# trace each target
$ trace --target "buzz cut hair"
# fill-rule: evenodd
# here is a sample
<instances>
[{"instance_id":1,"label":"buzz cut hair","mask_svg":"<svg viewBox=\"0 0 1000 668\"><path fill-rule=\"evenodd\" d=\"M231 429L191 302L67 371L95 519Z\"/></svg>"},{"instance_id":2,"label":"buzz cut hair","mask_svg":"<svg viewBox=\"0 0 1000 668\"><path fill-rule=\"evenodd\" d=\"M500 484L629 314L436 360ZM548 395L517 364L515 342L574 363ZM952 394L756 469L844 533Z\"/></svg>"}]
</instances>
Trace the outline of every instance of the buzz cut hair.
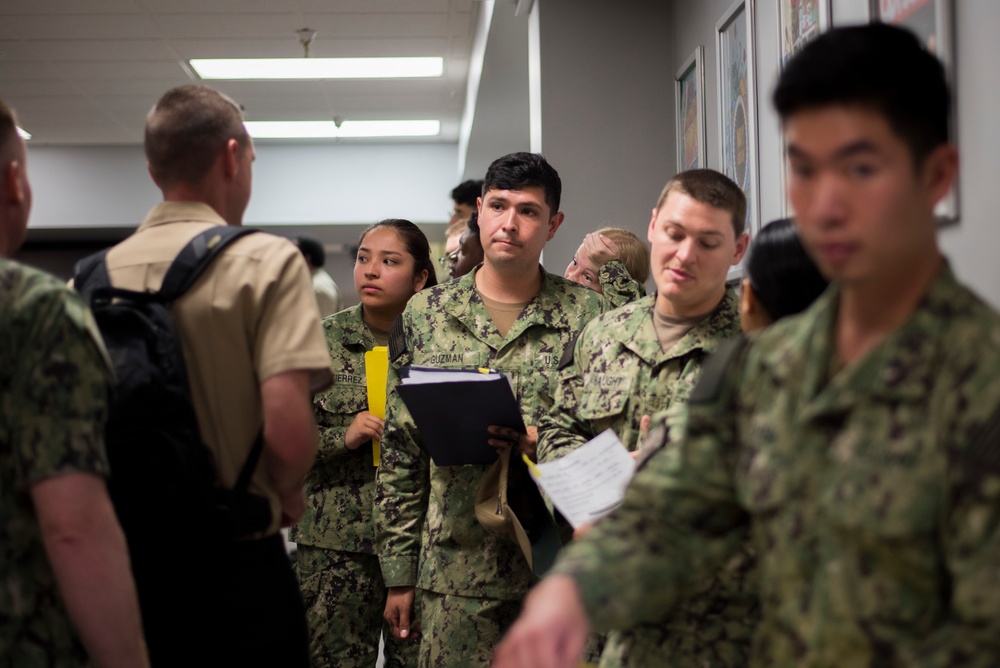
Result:
<instances>
[{"instance_id":1,"label":"buzz cut hair","mask_svg":"<svg viewBox=\"0 0 1000 668\"><path fill-rule=\"evenodd\" d=\"M710 169L694 169L679 173L667 182L660 195L655 208L660 209L671 192L676 191L684 193L699 202L730 213L735 236L737 240L745 231L747 204L746 196L734 181L720 172Z\"/></svg>"}]
</instances>

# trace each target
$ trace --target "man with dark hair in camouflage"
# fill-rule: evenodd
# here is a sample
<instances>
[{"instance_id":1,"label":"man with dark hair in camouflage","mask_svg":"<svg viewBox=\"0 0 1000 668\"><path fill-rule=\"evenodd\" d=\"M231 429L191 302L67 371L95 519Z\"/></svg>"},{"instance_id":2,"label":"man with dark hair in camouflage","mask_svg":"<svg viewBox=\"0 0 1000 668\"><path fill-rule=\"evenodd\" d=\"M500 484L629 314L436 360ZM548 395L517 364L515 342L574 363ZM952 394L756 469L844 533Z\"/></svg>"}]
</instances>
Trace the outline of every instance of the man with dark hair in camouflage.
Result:
<instances>
[{"instance_id":1,"label":"man with dark hair in camouflage","mask_svg":"<svg viewBox=\"0 0 1000 668\"><path fill-rule=\"evenodd\" d=\"M706 359L723 341L740 333L737 295L725 286L729 269L742 259L748 243L744 228L746 197L733 181L715 170L699 169L679 173L666 184L651 215L647 236L651 246L651 267L657 293L604 314L587 324L560 370L554 408L539 424L539 462L559 459L610 427L630 451L640 448L642 425L654 415L683 405ZM679 656L715 666L744 666L757 610L755 594L744 593L744 584L753 562L748 554L706 579L697 590L664 621L612 632L601 656L602 667L668 665Z\"/></svg>"},{"instance_id":2,"label":"man with dark hair in camouflage","mask_svg":"<svg viewBox=\"0 0 1000 668\"><path fill-rule=\"evenodd\" d=\"M496 667L570 666L590 627L615 627L663 617L694 581L726 561L749 536L757 551L762 618L753 637L751 666L1000 666L1000 465L1000 316L957 281L937 246L935 208L956 181L957 151L948 139L950 97L941 63L908 31L882 24L832 29L816 38L786 65L774 93L790 160L789 194L803 244L832 285L807 311L779 322L743 344L724 347L707 364L689 400L681 436L651 456L636 475L620 508L564 553L552 574L528 597L522 617L497 652Z\"/></svg>"},{"instance_id":3,"label":"man with dark hair in camouflage","mask_svg":"<svg viewBox=\"0 0 1000 668\"><path fill-rule=\"evenodd\" d=\"M14 111L0 100L0 374L0 555L0 665L27 668L47 666L71 667L91 665L133 667L149 666L126 544L105 486L108 469L102 434L114 375L90 313L79 296L58 279L7 259L23 244L31 205L31 190L26 171L26 147L17 132Z\"/></svg>"},{"instance_id":4,"label":"man with dark hair in camouflage","mask_svg":"<svg viewBox=\"0 0 1000 668\"><path fill-rule=\"evenodd\" d=\"M484 254L483 265L459 279L422 291L412 298L390 334L390 363L386 423L382 441L383 453L376 486L376 539L385 583L390 589L385 615L397 637L409 637L417 624L410 615L415 586L422 590L420 666L487 666L494 646L516 617L524 595L536 579L517 544L478 525L474 509L477 488L489 466L436 466L428 457L411 417L396 390L401 366L414 365L469 369L494 368L508 375L529 432L550 407L558 360L586 322L601 311L597 293L541 269L540 253L564 220L559 208L561 183L555 170L539 154L515 153L494 161L487 174L478 217ZM490 444L508 449L502 456L534 455L534 437L495 426Z\"/></svg>"}]
</instances>

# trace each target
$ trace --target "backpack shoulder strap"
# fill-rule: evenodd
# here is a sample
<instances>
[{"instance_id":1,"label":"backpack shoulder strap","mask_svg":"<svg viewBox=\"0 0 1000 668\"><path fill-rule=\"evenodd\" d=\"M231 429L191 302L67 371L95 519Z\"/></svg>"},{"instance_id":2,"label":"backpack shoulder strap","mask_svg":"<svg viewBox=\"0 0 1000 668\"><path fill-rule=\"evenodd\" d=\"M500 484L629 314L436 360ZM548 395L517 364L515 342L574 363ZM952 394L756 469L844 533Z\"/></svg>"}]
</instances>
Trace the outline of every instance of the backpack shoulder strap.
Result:
<instances>
[{"instance_id":1,"label":"backpack shoulder strap","mask_svg":"<svg viewBox=\"0 0 1000 668\"><path fill-rule=\"evenodd\" d=\"M74 267L74 275L73 279L74 287L84 298L89 304L92 296L97 289L110 288L111 284L105 261L108 248L79 260Z\"/></svg>"},{"instance_id":2,"label":"backpack shoulder strap","mask_svg":"<svg viewBox=\"0 0 1000 668\"><path fill-rule=\"evenodd\" d=\"M165 303L170 303L186 292L221 251L232 242L241 237L259 231L251 228L220 226L203 232L194 237L179 253L168 269L158 294L159 298Z\"/></svg>"}]
</instances>

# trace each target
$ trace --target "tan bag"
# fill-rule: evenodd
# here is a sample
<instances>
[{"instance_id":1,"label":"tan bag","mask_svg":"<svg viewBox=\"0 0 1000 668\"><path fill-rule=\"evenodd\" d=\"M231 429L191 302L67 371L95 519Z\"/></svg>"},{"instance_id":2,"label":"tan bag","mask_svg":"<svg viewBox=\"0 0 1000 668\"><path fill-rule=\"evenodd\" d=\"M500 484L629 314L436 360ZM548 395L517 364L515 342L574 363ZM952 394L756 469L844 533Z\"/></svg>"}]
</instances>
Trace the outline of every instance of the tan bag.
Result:
<instances>
[{"instance_id":1,"label":"tan bag","mask_svg":"<svg viewBox=\"0 0 1000 668\"><path fill-rule=\"evenodd\" d=\"M502 450L497 460L484 474L477 490L475 505L476 520L487 530L502 536L519 546L530 568L539 576L551 566L561 544L554 522L546 504L523 462L515 452L516 446L509 446ZM513 500L509 496L509 492L513 494Z\"/></svg>"}]
</instances>

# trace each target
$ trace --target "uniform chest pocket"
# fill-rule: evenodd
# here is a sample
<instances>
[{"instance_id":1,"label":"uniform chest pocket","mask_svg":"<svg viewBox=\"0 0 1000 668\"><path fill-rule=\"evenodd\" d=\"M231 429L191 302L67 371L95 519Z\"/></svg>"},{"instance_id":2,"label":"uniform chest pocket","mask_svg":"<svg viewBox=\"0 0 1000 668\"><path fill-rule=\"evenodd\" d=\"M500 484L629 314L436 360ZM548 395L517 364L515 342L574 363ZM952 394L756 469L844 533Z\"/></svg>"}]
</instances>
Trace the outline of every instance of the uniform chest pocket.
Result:
<instances>
[{"instance_id":1,"label":"uniform chest pocket","mask_svg":"<svg viewBox=\"0 0 1000 668\"><path fill-rule=\"evenodd\" d=\"M316 402L319 408L324 412L336 415L348 415L355 414L368 409L367 387L364 383L363 375L361 383L346 383L336 384L317 398Z\"/></svg>"},{"instance_id":2,"label":"uniform chest pocket","mask_svg":"<svg viewBox=\"0 0 1000 668\"><path fill-rule=\"evenodd\" d=\"M629 376L599 373L589 373L584 375L579 412L580 417L589 420L595 420L617 416L623 412L630 396L631 385Z\"/></svg>"},{"instance_id":3,"label":"uniform chest pocket","mask_svg":"<svg viewBox=\"0 0 1000 668\"><path fill-rule=\"evenodd\" d=\"M832 524L847 532L884 539L904 540L932 534L940 517L943 496L940 483L926 470L883 463L879 465L857 462L846 465L833 465L830 477L821 495L821 508Z\"/></svg>"}]
</instances>

